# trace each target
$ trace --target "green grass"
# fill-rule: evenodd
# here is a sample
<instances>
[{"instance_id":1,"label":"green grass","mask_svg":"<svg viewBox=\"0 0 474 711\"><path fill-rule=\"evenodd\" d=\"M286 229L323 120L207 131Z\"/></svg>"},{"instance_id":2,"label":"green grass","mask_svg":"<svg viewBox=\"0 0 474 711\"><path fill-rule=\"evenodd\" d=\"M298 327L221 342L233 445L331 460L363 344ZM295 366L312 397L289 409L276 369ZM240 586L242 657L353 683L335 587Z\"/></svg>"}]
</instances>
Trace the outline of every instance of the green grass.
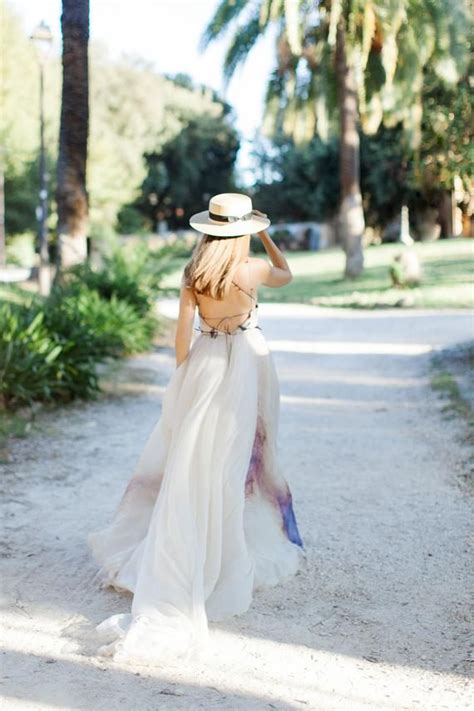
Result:
<instances>
[{"instance_id":1,"label":"green grass","mask_svg":"<svg viewBox=\"0 0 474 711\"><path fill-rule=\"evenodd\" d=\"M443 402L442 411L445 418L451 420L457 420L462 426L460 434L460 442L472 450L474 446L474 401L473 397L474 389L474 341L460 344L443 350L432 356L431 363L431 386L439 394ZM474 469L466 464L462 477L474 492Z\"/></svg>"},{"instance_id":2,"label":"green grass","mask_svg":"<svg viewBox=\"0 0 474 711\"><path fill-rule=\"evenodd\" d=\"M344 254L340 248L316 252L285 253L294 276L291 283L279 289L259 288L259 301L266 302L306 303L329 307L372 308L407 305L424 308L472 308L474 304L474 242L467 239L455 239L424 243L415 243L415 248L423 268L423 278L420 287L405 289L392 288L389 273L389 267L393 258L401 249L400 245L390 244L370 247L365 250L365 270L357 280L348 280L341 278L344 267ZM182 260L178 269L163 280L163 287L170 293L178 294L181 271L186 260Z\"/></svg>"},{"instance_id":3,"label":"green grass","mask_svg":"<svg viewBox=\"0 0 474 711\"><path fill-rule=\"evenodd\" d=\"M434 390L438 391L441 395L447 399L447 402L443 409L447 413L452 413L458 415L467 419L470 426L474 425L472 409L469 402L463 398L458 383L452 374L446 370L440 370L433 375L431 379L431 384Z\"/></svg>"}]
</instances>

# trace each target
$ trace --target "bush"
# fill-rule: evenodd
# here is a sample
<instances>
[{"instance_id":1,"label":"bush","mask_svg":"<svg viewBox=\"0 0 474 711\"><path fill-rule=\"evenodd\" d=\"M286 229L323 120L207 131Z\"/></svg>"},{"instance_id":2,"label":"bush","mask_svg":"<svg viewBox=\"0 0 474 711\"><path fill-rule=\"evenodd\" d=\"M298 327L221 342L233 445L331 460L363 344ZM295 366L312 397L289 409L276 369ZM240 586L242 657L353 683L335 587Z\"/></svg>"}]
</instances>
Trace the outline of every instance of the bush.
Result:
<instances>
[{"instance_id":1,"label":"bush","mask_svg":"<svg viewBox=\"0 0 474 711\"><path fill-rule=\"evenodd\" d=\"M63 338L59 335L51 332L46 324L45 312L25 305L7 303L0 307L0 396L4 406L10 408L25 404L31 404L34 400L47 401L59 400L67 401L77 397L85 398L93 396L98 389L98 382L95 367L95 359L84 350L77 353L77 344L87 337L87 331L76 326L75 341Z\"/></svg>"},{"instance_id":2,"label":"bush","mask_svg":"<svg viewBox=\"0 0 474 711\"><path fill-rule=\"evenodd\" d=\"M0 395L5 407L12 408L36 401L58 401L66 402L76 398L90 399L99 390L96 365L104 360L150 349L157 322L151 314L142 316L129 304L113 296L110 301L101 298L98 293L81 286L77 291L64 295L60 288L55 288L50 296L42 305L5 303L0 310Z\"/></svg>"},{"instance_id":3,"label":"bush","mask_svg":"<svg viewBox=\"0 0 474 711\"><path fill-rule=\"evenodd\" d=\"M183 253L184 245L167 245L151 252L146 245L138 245L134 249L116 250L111 255L103 257L102 268L93 270L89 264L85 264L74 267L64 274L62 284L63 288L80 283L97 293L106 300L110 300L114 297L128 303L140 314L144 316L152 310L163 277L175 268L176 259Z\"/></svg>"},{"instance_id":4,"label":"bush","mask_svg":"<svg viewBox=\"0 0 474 711\"><path fill-rule=\"evenodd\" d=\"M117 231L121 234L134 234L142 232L144 229L145 222L143 214L136 208L130 205L124 205L119 211L117 215Z\"/></svg>"},{"instance_id":5,"label":"bush","mask_svg":"<svg viewBox=\"0 0 474 711\"><path fill-rule=\"evenodd\" d=\"M35 401L63 401L94 396L99 389L96 365L105 360L148 350L151 346L158 324L154 311L154 301L163 275L174 268L181 247L167 246L153 252L142 246L131 251L116 252L105 258L102 268L95 272L88 264L78 266L64 273L47 299L35 295L26 296L12 289L10 296L19 303L5 303L0 310L0 398L4 406L11 409Z\"/></svg>"},{"instance_id":6,"label":"bush","mask_svg":"<svg viewBox=\"0 0 474 711\"><path fill-rule=\"evenodd\" d=\"M100 360L106 357L118 357L149 349L157 326L157 321L150 311L142 314L131 304L113 294L108 301L85 284L75 282L65 287L55 287L45 305L45 321L49 329L66 340L77 341L78 331L84 330L87 336L81 343L76 345L78 351L85 352Z\"/></svg>"},{"instance_id":7,"label":"bush","mask_svg":"<svg viewBox=\"0 0 474 711\"><path fill-rule=\"evenodd\" d=\"M60 286L64 293L78 294L78 288L82 286L91 293L95 293L101 298L108 301L114 298L128 304L139 314L147 314L152 306L151 294L147 288L127 270L126 266L114 261L113 268L108 264L98 271L93 271L89 264L80 265L72 269Z\"/></svg>"}]
</instances>

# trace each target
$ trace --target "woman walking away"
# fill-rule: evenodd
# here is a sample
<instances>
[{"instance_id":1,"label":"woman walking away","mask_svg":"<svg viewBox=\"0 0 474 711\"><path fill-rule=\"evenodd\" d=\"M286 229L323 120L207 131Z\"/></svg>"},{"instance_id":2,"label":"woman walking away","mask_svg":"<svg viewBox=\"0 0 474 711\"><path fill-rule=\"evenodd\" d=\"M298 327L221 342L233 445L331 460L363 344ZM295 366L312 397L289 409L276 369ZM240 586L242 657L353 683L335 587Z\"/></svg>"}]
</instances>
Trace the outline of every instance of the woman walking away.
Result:
<instances>
[{"instance_id":1,"label":"woman walking away","mask_svg":"<svg viewBox=\"0 0 474 711\"><path fill-rule=\"evenodd\" d=\"M270 220L253 209L249 196L229 193L212 197L208 209L191 217L190 225L202 234L183 273L176 338L176 368L165 390L160 417L150 435L108 528L88 535L88 544L99 566L104 586L134 593L130 613L114 614L95 627L103 637L99 653L118 660L156 666L175 657L200 658L213 648L208 622L243 614L249 608L255 590L280 583L297 571L306 556L295 518L290 489L278 460L279 385L273 359L258 320L257 288L261 284L278 289L293 278L285 258L266 231ZM250 235L258 232L271 262L249 256ZM196 337L192 340L196 308L199 316Z\"/></svg>"}]
</instances>

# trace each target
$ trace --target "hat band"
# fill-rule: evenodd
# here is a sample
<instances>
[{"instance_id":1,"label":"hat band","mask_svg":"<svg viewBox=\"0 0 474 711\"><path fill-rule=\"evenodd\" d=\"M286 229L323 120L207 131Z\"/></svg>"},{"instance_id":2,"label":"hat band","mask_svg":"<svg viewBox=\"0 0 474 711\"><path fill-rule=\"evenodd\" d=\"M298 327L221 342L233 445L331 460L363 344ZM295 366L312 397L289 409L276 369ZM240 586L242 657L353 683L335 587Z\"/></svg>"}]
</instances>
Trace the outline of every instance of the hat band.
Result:
<instances>
[{"instance_id":1,"label":"hat band","mask_svg":"<svg viewBox=\"0 0 474 711\"><path fill-rule=\"evenodd\" d=\"M253 215L253 211L244 215L240 217L232 216L224 216L218 215L209 211L209 217L213 220L218 222L227 223L233 223L238 222L242 220L247 220L251 219Z\"/></svg>"}]
</instances>

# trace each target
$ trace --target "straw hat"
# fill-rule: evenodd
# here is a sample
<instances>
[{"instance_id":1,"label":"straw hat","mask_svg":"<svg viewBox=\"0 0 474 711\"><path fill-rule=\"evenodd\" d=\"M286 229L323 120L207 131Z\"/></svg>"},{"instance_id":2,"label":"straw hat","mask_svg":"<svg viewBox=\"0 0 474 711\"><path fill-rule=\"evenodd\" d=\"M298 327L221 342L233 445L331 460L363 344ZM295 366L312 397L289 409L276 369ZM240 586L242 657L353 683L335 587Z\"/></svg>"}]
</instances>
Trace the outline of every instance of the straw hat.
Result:
<instances>
[{"instance_id":1,"label":"straw hat","mask_svg":"<svg viewBox=\"0 0 474 711\"><path fill-rule=\"evenodd\" d=\"M257 233L267 228L271 221L254 213L251 200L248 196L238 193L222 193L210 198L209 209L193 215L190 219L190 225L196 230L205 234L223 238L240 236Z\"/></svg>"}]
</instances>

